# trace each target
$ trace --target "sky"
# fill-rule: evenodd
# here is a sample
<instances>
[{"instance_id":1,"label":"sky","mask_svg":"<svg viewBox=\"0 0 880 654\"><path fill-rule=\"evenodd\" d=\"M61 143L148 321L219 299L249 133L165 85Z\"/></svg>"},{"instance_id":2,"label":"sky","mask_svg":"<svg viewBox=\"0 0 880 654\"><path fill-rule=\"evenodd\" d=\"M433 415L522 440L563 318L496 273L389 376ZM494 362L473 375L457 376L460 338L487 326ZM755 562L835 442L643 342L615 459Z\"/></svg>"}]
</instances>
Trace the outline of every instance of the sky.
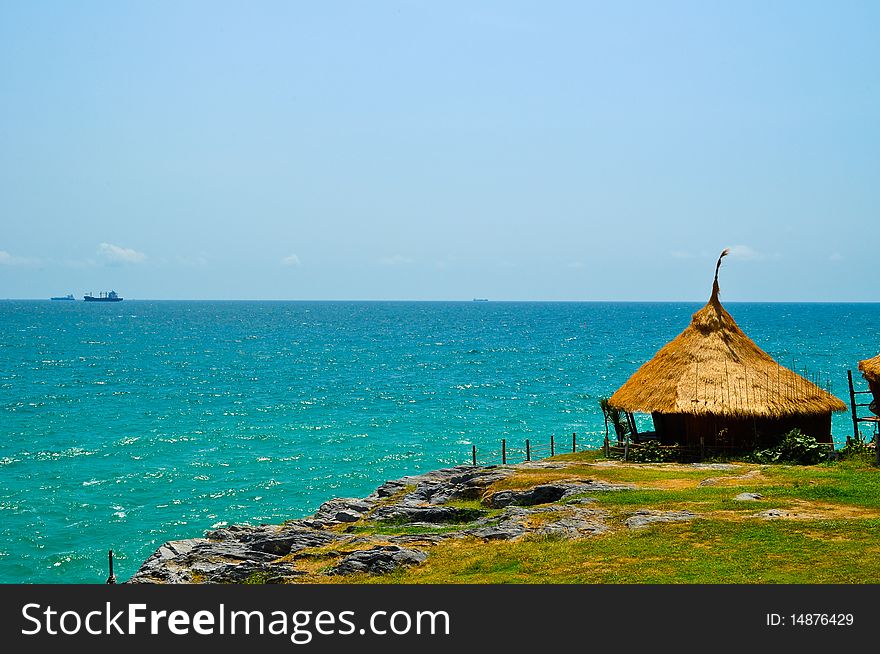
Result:
<instances>
[{"instance_id":1,"label":"sky","mask_svg":"<svg viewBox=\"0 0 880 654\"><path fill-rule=\"evenodd\" d=\"M880 3L872 2L369 2L68 2L0 2L0 298L36 298L114 289L134 299L317 299L705 301L719 251L732 247L721 273L722 298L732 301L880 301L876 259L880 220Z\"/></svg>"}]
</instances>

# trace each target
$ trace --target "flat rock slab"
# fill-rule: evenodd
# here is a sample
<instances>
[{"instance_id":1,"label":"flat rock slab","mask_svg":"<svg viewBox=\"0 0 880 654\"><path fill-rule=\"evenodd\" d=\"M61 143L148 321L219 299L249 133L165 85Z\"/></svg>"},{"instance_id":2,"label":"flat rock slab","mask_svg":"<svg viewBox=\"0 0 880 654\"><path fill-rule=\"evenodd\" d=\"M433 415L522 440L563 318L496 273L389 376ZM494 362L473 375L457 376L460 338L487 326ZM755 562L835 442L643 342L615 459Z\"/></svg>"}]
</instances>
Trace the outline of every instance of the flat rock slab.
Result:
<instances>
[{"instance_id":1,"label":"flat rock slab","mask_svg":"<svg viewBox=\"0 0 880 654\"><path fill-rule=\"evenodd\" d=\"M245 578L253 574L255 566L260 566L268 570L276 559L306 548L322 546L339 540L341 536L332 532L310 529L299 526L283 525L263 525L256 527L245 525L236 525L228 528L207 532L206 538L167 542L149 557L129 581L133 583L192 583L197 580L224 582L236 581L250 569ZM284 568L278 575L289 576L295 573ZM237 567L244 563L249 563L244 567Z\"/></svg>"},{"instance_id":2,"label":"flat rock slab","mask_svg":"<svg viewBox=\"0 0 880 654\"><path fill-rule=\"evenodd\" d=\"M822 517L815 513L791 511L780 509L769 509L752 515L748 517L769 520L773 520L782 519L793 520L816 519Z\"/></svg>"},{"instance_id":3,"label":"flat rock slab","mask_svg":"<svg viewBox=\"0 0 880 654\"><path fill-rule=\"evenodd\" d=\"M631 484L613 484L599 480L583 479L547 484L542 484L521 490L504 490L495 492L483 500L483 503L492 508L504 508L508 506L531 506L556 502L571 496L585 493L629 489L636 488Z\"/></svg>"},{"instance_id":4,"label":"flat rock slab","mask_svg":"<svg viewBox=\"0 0 880 654\"><path fill-rule=\"evenodd\" d=\"M466 466L455 467L432 471L421 475L409 476L386 482L363 501L370 503L377 503L411 489L396 503L406 505L438 505L457 499L479 499L486 488L492 484L514 474L514 469L495 466L480 467Z\"/></svg>"},{"instance_id":5,"label":"flat rock slab","mask_svg":"<svg viewBox=\"0 0 880 654\"><path fill-rule=\"evenodd\" d=\"M208 576L209 583L244 583L250 581L260 583L280 583L307 574L303 571L297 570L292 563L285 562L268 565L258 562L246 560L238 564L224 565Z\"/></svg>"},{"instance_id":6,"label":"flat rock slab","mask_svg":"<svg viewBox=\"0 0 880 654\"><path fill-rule=\"evenodd\" d=\"M477 519L485 513L481 510L448 506L411 506L394 504L376 509L370 518L378 522L422 523L435 524L460 523L469 522Z\"/></svg>"},{"instance_id":7,"label":"flat rock slab","mask_svg":"<svg viewBox=\"0 0 880 654\"><path fill-rule=\"evenodd\" d=\"M609 529L605 519L608 515L604 510L590 509L567 505L531 508L512 506L506 508L498 518L484 520L482 524L470 529L465 530L460 534L488 540L516 540L529 535L557 535L572 539L579 539L603 533Z\"/></svg>"},{"instance_id":8,"label":"flat rock slab","mask_svg":"<svg viewBox=\"0 0 880 654\"><path fill-rule=\"evenodd\" d=\"M344 575L362 572L374 574L381 574L390 572L403 566L417 565L423 562L428 556L425 551L393 545L385 545L363 550L357 550L347 554L328 574L337 575Z\"/></svg>"},{"instance_id":9,"label":"flat rock slab","mask_svg":"<svg viewBox=\"0 0 880 654\"><path fill-rule=\"evenodd\" d=\"M712 486L720 484L730 481L747 481L762 474L760 469L755 469L741 475L735 476L723 476L706 478L699 483L700 487Z\"/></svg>"},{"instance_id":10,"label":"flat rock slab","mask_svg":"<svg viewBox=\"0 0 880 654\"><path fill-rule=\"evenodd\" d=\"M741 493L734 497L734 500L741 501L757 501L763 499L763 495L759 493L752 493L744 492L746 493Z\"/></svg>"},{"instance_id":11,"label":"flat rock slab","mask_svg":"<svg viewBox=\"0 0 880 654\"><path fill-rule=\"evenodd\" d=\"M357 498L334 498L322 504L316 513L312 516L311 521L318 522L328 525L355 522L361 519L372 509L374 504Z\"/></svg>"},{"instance_id":12,"label":"flat rock slab","mask_svg":"<svg viewBox=\"0 0 880 654\"><path fill-rule=\"evenodd\" d=\"M699 517L698 515L686 510L680 511L659 511L643 509L636 512L624 521L625 526L631 529L636 529L646 527L651 524L689 521Z\"/></svg>"}]
</instances>

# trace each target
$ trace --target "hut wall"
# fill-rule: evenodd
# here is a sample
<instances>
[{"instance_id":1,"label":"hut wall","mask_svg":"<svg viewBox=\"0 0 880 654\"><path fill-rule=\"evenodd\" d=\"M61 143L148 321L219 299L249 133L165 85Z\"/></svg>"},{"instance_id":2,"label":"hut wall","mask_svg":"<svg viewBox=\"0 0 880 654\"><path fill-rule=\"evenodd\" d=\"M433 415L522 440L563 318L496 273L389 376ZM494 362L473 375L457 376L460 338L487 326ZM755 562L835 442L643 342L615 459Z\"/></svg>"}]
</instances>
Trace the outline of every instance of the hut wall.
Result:
<instances>
[{"instance_id":1,"label":"hut wall","mask_svg":"<svg viewBox=\"0 0 880 654\"><path fill-rule=\"evenodd\" d=\"M796 428L824 443L831 443L831 413L795 416L775 419L764 418L746 419L735 419L717 416L697 416L686 414L664 414L656 412L652 414L656 431L662 443L667 444L679 443L691 446L699 446L701 436L707 447L724 446L748 447L773 445L779 437Z\"/></svg>"},{"instance_id":2,"label":"hut wall","mask_svg":"<svg viewBox=\"0 0 880 654\"><path fill-rule=\"evenodd\" d=\"M880 382L869 380L868 381L869 388L873 396L873 400L870 405L870 410L877 415L880 415Z\"/></svg>"}]
</instances>

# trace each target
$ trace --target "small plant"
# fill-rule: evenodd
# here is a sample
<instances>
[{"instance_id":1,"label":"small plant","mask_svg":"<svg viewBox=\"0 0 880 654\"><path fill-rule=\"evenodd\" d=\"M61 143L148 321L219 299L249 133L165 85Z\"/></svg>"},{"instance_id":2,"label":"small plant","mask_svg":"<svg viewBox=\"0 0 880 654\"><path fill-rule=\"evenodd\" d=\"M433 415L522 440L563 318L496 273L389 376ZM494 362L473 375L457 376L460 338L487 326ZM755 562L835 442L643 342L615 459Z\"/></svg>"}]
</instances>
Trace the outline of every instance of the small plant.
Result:
<instances>
[{"instance_id":1,"label":"small plant","mask_svg":"<svg viewBox=\"0 0 880 654\"><path fill-rule=\"evenodd\" d=\"M667 448L663 448L658 441L650 440L630 449L628 459L633 462L644 463L648 463L667 462L676 459L676 452Z\"/></svg>"},{"instance_id":2,"label":"small plant","mask_svg":"<svg viewBox=\"0 0 880 654\"><path fill-rule=\"evenodd\" d=\"M826 450L814 437L804 434L798 429L794 429L785 435L779 444L774 447L756 451L752 457L758 463L788 463L804 465L812 465L820 462L825 456Z\"/></svg>"},{"instance_id":3,"label":"small plant","mask_svg":"<svg viewBox=\"0 0 880 654\"><path fill-rule=\"evenodd\" d=\"M617 438L618 442L624 441L627 437L632 435L631 430L625 412L611 405L608 398L602 397L599 402L607 423L610 424Z\"/></svg>"},{"instance_id":4,"label":"small plant","mask_svg":"<svg viewBox=\"0 0 880 654\"><path fill-rule=\"evenodd\" d=\"M838 451L838 455L841 460L854 461L869 463L873 462L874 456L874 450L867 445L869 444L861 440L849 439L845 447Z\"/></svg>"}]
</instances>

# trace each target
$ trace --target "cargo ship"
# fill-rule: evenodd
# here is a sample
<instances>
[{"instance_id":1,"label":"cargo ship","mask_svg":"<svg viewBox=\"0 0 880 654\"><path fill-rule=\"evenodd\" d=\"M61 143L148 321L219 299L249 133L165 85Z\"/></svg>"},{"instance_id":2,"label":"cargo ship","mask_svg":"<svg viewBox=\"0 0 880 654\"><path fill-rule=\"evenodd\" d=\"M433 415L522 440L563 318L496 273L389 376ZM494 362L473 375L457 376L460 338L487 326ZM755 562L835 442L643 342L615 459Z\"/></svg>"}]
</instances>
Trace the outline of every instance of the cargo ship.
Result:
<instances>
[{"instance_id":1,"label":"cargo ship","mask_svg":"<svg viewBox=\"0 0 880 654\"><path fill-rule=\"evenodd\" d=\"M74 295L73 294L69 294L65 296L51 297L50 300L55 301L74 301L75 299Z\"/></svg>"},{"instance_id":2,"label":"cargo ship","mask_svg":"<svg viewBox=\"0 0 880 654\"><path fill-rule=\"evenodd\" d=\"M95 296L91 293L84 295L84 301L89 302L119 302L123 300L114 290L109 292L102 292L97 296Z\"/></svg>"}]
</instances>

